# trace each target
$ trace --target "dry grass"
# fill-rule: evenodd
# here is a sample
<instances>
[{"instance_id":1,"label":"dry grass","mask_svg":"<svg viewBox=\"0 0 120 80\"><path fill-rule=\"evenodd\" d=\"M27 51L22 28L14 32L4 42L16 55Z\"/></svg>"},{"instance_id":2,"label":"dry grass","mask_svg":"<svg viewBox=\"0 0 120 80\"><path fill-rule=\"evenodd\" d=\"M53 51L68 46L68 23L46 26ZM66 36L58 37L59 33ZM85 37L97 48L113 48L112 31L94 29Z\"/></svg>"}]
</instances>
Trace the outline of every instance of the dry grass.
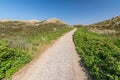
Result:
<instances>
[{"instance_id":1,"label":"dry grass","mask_svg":"<svg viewBox=\"0 0 120 80\"><path fill-rule=\"evenodd\" d=\"M113 29L100 29L94 28L90 28L89 31L94 32L100 34L117 34L119 32Z\"/></svg>"}]
</instances>

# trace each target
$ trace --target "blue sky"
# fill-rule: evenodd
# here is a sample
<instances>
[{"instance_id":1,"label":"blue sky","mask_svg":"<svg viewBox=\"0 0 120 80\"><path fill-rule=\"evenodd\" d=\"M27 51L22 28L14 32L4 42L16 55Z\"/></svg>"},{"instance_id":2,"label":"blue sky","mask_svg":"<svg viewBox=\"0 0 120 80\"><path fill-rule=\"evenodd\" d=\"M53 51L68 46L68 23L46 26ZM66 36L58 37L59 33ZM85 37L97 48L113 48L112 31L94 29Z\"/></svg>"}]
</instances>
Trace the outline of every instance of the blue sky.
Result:
<instances>
[{"instance_id":1,"label":"blue sky","mask_svg":"<svg viewBox=\"0 0 120 80\"><path fill-rule=\"evenodd\" d=\"M0 19L4 19L21 20L29 20L33 19L44 20L50 18L55 17L64 21L69 24L90 24L104 20L112 18L112 17L120 15L120 0L0 0Z\"/></svg>"}]
</instances>

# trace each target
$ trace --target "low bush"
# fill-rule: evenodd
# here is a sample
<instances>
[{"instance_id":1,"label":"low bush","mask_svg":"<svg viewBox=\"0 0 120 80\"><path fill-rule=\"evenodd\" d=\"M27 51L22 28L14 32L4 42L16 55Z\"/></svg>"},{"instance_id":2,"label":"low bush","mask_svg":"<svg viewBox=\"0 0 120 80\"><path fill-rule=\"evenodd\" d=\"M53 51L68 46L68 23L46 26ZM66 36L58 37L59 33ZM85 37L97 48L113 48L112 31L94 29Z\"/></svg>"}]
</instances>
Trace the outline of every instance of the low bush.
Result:
<instances>
[{"instance_id":1,"label":"low bush","mask_svg":"<svg viewBox=\"0 0 120 80\"><path fill-rule=\"evenodd\" d=\"M22 51L20 49L10 48L8 46L6 42L7 41L1 41L0 48L0 80L4 78L8 79L9 77L10 79L11 74L12 74L27 63L31 60L31 56L27 54L26 54Z\"/></svg>"},{"instance_id":2,"label":"low bush","mask_svg":"<svg viewBox=\"0 0 120 80\"><path fill-rule=\"evenodd\" d=\"M74 42L76 46L76 48L81 57L82 57L84 65L87 67L90 74L93 78L95 80L120 80L120 49L119 38L114 38L106 35L102 35L90 32L86 29L85 28L82 28L78 29L75 33L73 37L74 38Z\"/></svg>"},{"instance_id":3,"label":"low bush","mask_svg":"<svg viewBox=\"0 0 120 80\"><path fill-rule=\"evenodd\" d=\"M36 53L41 46L48 44L52 41L63 35L65 33L73 29L65 26L67 25L51 24L41 24L41 26L31 26L23 24L15 25L15 23L11 22L9 24L7 23L3 25L5 30L3 31L1 27L0 30L3 33L0 33L0 80L5 79L5 80L9 80L12 74L16 72L16 71L22 67L27 63L30 62L35 55L35 54L32 53ZM10 26L14 26L15 27L14 29ZM1 34L6 34L3 36L1 36ZM9 34L10 33L12 34Z\"/></svg>"}]
</instances>

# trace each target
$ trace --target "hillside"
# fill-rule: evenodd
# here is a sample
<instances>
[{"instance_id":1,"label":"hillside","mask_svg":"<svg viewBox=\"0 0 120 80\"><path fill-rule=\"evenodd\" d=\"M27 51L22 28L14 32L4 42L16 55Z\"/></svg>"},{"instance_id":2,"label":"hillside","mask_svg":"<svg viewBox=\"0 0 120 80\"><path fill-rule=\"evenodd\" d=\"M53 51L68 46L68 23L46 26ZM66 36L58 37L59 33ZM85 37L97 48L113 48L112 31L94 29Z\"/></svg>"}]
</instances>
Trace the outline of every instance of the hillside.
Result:
<instances>
[{"instance_id":1,"label":"hillside","mask_svg":"<svg viewBox=\"0 0 120 80\"><path fill-rule=\"evenodd\" d=\"M116 35L120 33L120 16L116 16L118 17L114 17L111 19L100 22L90 25L87 27L91 29L91 31L101 33L105 33L116 34Z\"/></svg>"},{"instance_id":2,"label":"hillside","mask_svg":"<svg viewBox=\"0 0 120 80\"><path fill-rule=\"evenodd\" d=\"M38 32L43 32L45 31L41 29L46 27L49 28L50 26L50 29L53 29L61 27L62 28L68 27L68 25L66 24L63 23L65 22L62 22L57 19L58 20L51 19L49 20L41 21L41 22L36 20L32 20L26 21L28 20L24 21L26 20L18 20L14 21L8 20L1 20L0 23L0 38L4 38L7 37L7 38L12 36L16 36L20 35L25 37L26 36L27 36L32 33L33 34L40 33ZM52 20L54 21L51 21Z\"/></svg>"},{"instance_id":3,"label":"hillside","mask_svg":"<svg viewBox=\"0 0 120 80\"><path fill-rule=\"evenodd\" d=\"M63 24L67 24L61 20L55 18L51 18L43 21L42 22L47 24L48 23L52 23Z\"/></svg>"},{"instance_id":4,"label":"hillside","mask_svg":"<svg viewBox=\"0 0 120 80\"><path fill-rule=\"evenodd\" d=\"M37 55L38 51L40 51L42 47L49 44L54 40L55 40L64 34L72 29L73 28L68 27L68 25L62 23L58 23L54 22L55 23L49 22L50 23L45 23L38 21L34 20L30 21L16 20L17 21L7 20L3 20L1 21L0 22L0 63L0 80L5 79L5 80L9 80L9 79L13 73L14 73L19 69L25 65L25 64L29 62Z\"/></svg>"}]
</instances>

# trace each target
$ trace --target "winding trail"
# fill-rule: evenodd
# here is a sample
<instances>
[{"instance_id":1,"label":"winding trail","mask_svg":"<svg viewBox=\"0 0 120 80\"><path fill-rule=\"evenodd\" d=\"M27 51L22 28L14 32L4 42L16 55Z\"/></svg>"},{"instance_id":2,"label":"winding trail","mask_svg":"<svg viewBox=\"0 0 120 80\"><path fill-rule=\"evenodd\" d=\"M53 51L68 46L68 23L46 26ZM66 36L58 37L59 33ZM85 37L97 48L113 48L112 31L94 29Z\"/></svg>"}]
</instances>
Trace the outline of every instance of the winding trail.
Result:
<instances>
[{"instance_id":1,"label":"winding trail","mask_svg":"<svg viewBox=\"0 0 120 80\"><path fill-rule=\"evenodd\" d=\"M41 56L39 56L37 60L35 60L31 65L30 64L28 68L18 74L14 75L12 78L12 80L87 80L88 76L84 71L83 67L80 64L80 58L75 49L74 42L73 44L72 37L73 33L77 30L75 29L71 31L66 34L59 39L50 47L45 51L44 52Z\"/></svg>"}]
</instances>

